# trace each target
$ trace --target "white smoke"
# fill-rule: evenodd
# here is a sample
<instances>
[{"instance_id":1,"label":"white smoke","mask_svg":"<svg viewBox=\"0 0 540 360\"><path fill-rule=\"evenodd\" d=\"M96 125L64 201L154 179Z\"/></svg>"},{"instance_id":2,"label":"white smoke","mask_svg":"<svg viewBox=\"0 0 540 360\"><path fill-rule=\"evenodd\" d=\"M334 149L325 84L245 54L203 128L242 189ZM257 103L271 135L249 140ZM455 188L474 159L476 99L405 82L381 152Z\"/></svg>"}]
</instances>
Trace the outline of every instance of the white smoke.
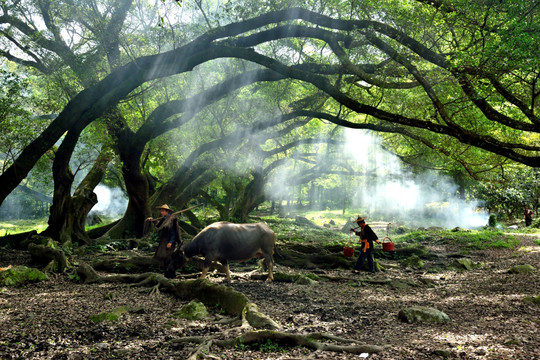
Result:
<instances>
[{"instance_id":1,"label":"white smoke","mask_svg":"<svg viewBox=\"0 0 540 360\"><path fill-rule=\"evenodd\" d=\"M351 190L349 197L351 201L349 208L360 211L374 220L382 220L394 223L403 223L409 226L420 226L427 227L436 226L448 228L475 228L487 225L489 214L481 208L481 203L476 200L464 200L458 196L458 187L451 178L432 172L425 172L421 174L413 174L402 165L401 160L381 147L381 138L362 130L344 129L345 145L339 154L340 159L335 160L333 165L337 165L342 159L346 159L355 172L346 182ZM269 185L266 189L267 198L277 200L291 199L294 193L291 183L297 173L294 159L291 160L275 170L269 180ZM324 157L318 157L320 162Z\"/></svg>"},{"instance_id":2,"label":"white smoke","mask_svg":"<svg viewBox=\"0 0 540 360\"><path fill-rule=\"evenodd\" d=\"M457 197L458 187L451 178L432 172L419 175L414 175L404 170L399 158L383 150L380 146L380 138L371 135L364 131L347 129L344 134L347 141L346 151L348 156L354 157L360 167L366 171L366 176L363 183L359 183L353 199L353 207L366 209L368 213L384 215L387 219L392 217L419 226L440 226L448 228L458 227L471 228L484 226L488 223L489 214L480 208L481 204L476 200L465 200Z\"/></svg>"},{"instance_id":3,"label":"white smoke","mask_svg":"<svg viewBox=\"0 0 540 360\"><path fill-rule=\"evenodd\" d=\"M98 214L106 216L112 219L117 219L123 216L127 207L128 201L126 196L121 189L117 188L110 188L104 185L100 184L94 190L97 196L98 200L97 204L91 209L90 213L94 212Z\"/></svg>"}]
</instances>

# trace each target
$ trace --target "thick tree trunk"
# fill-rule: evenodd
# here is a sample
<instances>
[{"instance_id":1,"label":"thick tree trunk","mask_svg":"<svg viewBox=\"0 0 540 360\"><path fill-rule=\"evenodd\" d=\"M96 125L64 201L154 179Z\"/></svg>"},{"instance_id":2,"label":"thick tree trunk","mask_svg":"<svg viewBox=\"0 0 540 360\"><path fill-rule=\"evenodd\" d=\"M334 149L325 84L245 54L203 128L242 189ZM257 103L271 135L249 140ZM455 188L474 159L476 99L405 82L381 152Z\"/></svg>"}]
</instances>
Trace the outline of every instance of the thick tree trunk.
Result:
<instances>
[{"instance_id":1,"label":"thick tree trunk","mask_svg":"<svg viewBox=\"0 0 540 360\"><path fill-rule=\"evenodd\" d=\"M128 205L123 217L116 225L104 235L112 238L143 237L143 228L145 219L150 215L149 207L148 184L146 176L143 173L140 164L140 158L141 152L132 151L132 154L121 152L120 157L123 162L122 170L125 184L128 195Z\"/></svg>"},{"instance_id":2,"label":"thick tree trunk","mask_svg":"<svg viewBox=\"0 0 540 360\"><path fill-rule=\"evenodd\" d=\"M71 190L74 180L74 176L69 166L69 162L82 130L81 126L74 126L67 134L55 155L53 166L54 194L48 222L48 227L43 234L59 241L63 244L71 240L72 223L73 217L71 211Z\"/></svg>"},{"instance_id":3,"label":"thick tree trunk","mask_svg":"<svg viewBox=\"0 0 540 360\"><path fill-rule=\"evenodd\" d=\"M98 201L97 196L93 191L102 179L106 171L108 163L109 163L113 155L111 151L108 147L103 147L91 170L79 185L74 194L71 201L72 225L72 241L82 243L89 243L90 238L85 229L86 221L88 214L92 208Z\"/></svg>"},{"instance_id":4,"label":"thick tree trunk","mask_svg":"<svg viewBox=\"0 0 540 360\"><path fill-rule=\"evenodd\" d=\"M246 222L248 218L249 213L255 209L259 205L264 201L264 184L265 184L263 176L260 172L253 172L253 178L248 184L244 190L242 194L238 199L235 205L233 212L233 218L237 219L242 222Z\"/></svg>"},{"instance_id":5,"label":"thick tree trunk","mask_svg":"<svg viewBox=\"0 0 540 360\"><path fill-rule=\"evenodd\" d=\"M81 243L88 243L89 238L84 229L85 225L85 221L89 211L94 206L97 201L97 197L92 191L102 178L111 155L108 149L102 149L92 168L83 180L75 192L74 197L71 196L71 190L74 180L74 176L69 166L70 160L78 140L82 131L79 127L74 127L69 131L57 152L53 164L54 194L48 222L48 227L43 234L49 236L63 244L69 241Z\"/></svg>"},{"instance_id":6,"label":"thick tree trunk","mask_svg":"<svg viewBox=\"0 0 540 360\"><path fill-rule=\"evenodd\" d=\"M149 205L149 189L148 178L143 172L141 164L144 148L148 140L143 137L138 137L130 128L120 112L118 110L110 113L107 123L109 130L118 140L117 145L117 149L120 159L123 163L122 170L122 174L128 197L128 203L127 208L121 220L103 235L116 239L131 237L142 237L145 219L150 216Z\"/></svg>"}]
</instances>

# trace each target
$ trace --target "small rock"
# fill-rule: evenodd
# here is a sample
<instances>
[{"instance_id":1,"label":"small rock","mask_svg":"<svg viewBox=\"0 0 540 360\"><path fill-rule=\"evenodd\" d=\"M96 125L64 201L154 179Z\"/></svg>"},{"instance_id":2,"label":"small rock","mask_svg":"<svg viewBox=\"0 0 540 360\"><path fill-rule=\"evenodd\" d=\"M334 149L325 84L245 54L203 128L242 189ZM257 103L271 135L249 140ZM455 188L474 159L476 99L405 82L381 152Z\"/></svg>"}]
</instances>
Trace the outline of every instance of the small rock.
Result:
<instances>
[{"instance_id":1,"label":"small rock","mask_svg":"<svg viewBox=\"0 0 540 360\"><path fill-rule=\"evenodd\" d=\"M312 285L317 283L316 281L306 276L302 275L301 274L295 282L296 284L305 285Z\"/></svg>"},{"instance_id":2,"label":"small rock","mask_svg":"<svg viewBox=\"0 0 540 360\"><path fill-rule=\"evenodd\" d=\"M487 354L487 351L485 349L481 348L478 349L474 352L478 355L483 356Z\"/></svg>"},{"instance_id":3,"label":"small rock","mask_svg":"<svg viewBox=\"0 0 540 360\"><path fill-rule=\"evenodd\" d=\"M504 342L505 345L520 345L522 344L522 340L520 338L514 337L509 337L511 338L507 338Z\"/></svg>"},{"instance_id":4,"label":"small rock","mask_svg":"<svg viewBox=\"0 0 540 360\"><path fill-rule=\"evenodd\" d=\"M102 350L107 350L109 347L110 346L106 343L97 343L96 345L95 343L95 348Z\"/></svg>"},{"instance_id":5,"label":"small rock","mask_svg":"<svg viewBox=\"0 0 540 360\"><path fill-rule=\"evenodd\" d=\"M466 270L471 270L477 268L481 266L482 265L478 263L474 263L471 259L467 258L460 258L462 259L457 259L452 262L451 266L457 269Z\"/></svg>"},{"instance_id":6,"label":"small rock","mask_svg":"<svg viewBox=\"0 0 540 360\"><path fill-rule=\"evenodd\" d=\"M37 269L24 266L15 266L0 272L0 285L7 286L21 286L30 283L34 283L45 280L47 279L47 275Z\"/></svg>"},{"instance_id":7,"label":"small rock","mask_svg":"<svg viewBox=\"0 0 540 360\"><path fill-rule=\"evenodd\" d=\"M437 349L433 351L433 354L444 358L448 358L451 357L451 353L452 354L450 350L438 349Z\"/></svg>"},{"instance_id":8,"label":"small rock","mask_svg":"<svg viewBox=\"0 0 540 360\"><path fill-rule=\"evenodd\" d=\"M413 323L445 323L451 321L447 314L434 308L421 306L413 306L401 310L398 314L398 318L404 322Z\"/></svg>"},{"instance_id":9,"label":"small rock","mask_svg":"<svg viewBox=\"0 0 540 360\"><path fill-rule=\"evenodd\" d=\"M530 264L525 264L523 265L517 265L508 270L508 273L515 274L522 274L531 273L537 270Z\"/></svg>"},{"instance_id":10,"label":"small rock","mask_svg":"<svg viewBox=\"0 0 540 360\"><path fill-rule=\"evenodd\" d=\"M425 266L423 260L417 255L413 255L401 261L401 263L404 266L416 269L421 269Z\"/></svg>"},{"instance_id":11,"label":"small rock","mask_svg":"<svg viewBox=\"0 0 540 360\"><path fill-rule=\"evenodd\" d=\"M205 305L198 301L194 300L182 307L179 311L174 314L174 316L182 318L189 320L200 320L207 316L208 312Z\"/></svg>"}]
</instances>

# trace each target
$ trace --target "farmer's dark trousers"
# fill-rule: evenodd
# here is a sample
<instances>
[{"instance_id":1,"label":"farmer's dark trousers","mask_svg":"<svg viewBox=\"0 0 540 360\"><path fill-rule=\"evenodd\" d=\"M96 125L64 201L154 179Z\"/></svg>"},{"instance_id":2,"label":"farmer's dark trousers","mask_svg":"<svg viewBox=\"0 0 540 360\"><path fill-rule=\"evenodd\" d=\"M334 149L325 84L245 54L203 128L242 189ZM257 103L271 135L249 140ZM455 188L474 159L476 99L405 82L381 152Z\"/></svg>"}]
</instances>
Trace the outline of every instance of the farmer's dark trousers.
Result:
<instances>
[{"instance_id":1,"label":"farmer's dark trousers","mask_svg":"<svg viewBox=\"0 0 540 360\"><path fill-rule=\"evenodd\" d=\"M368 263L369 271L373 273L375 271L374 266L374 259L372 251L372 249L370 248L366 250L366 252L361 251L360 255L358 258L354 267L355 270L362 270L362 268L367 257Z\"/></svg>"},{"instance_id":2,"label":"farmer's dark trousers","mask_svg":"<svg viewBox=\"0 0 540 360\"><path fill-rule=\"evenodd\" d=\"M176 277L176 272L174 268L169 268L170 262L171 264L171 259L168 259L164 260L164 276L167 278L171 279Z\"/></svg>"}]
</instances>

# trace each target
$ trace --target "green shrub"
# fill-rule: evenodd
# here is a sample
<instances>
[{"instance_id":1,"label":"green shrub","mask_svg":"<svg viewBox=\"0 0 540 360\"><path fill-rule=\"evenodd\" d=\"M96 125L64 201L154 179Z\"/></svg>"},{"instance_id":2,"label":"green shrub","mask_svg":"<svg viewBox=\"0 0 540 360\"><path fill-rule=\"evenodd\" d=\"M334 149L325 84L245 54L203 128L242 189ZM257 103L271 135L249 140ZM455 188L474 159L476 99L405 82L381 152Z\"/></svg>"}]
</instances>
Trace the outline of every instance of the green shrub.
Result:
<instances>
[{"instance_id":1,"label":"green shrub","mask_svg":"<svg viewBox=\"0 0 540 360\"><path fill-rule=\"evenodd\" d=\"M497 226L497 216L494 214L490 214L488 221L488 226L493 227L493 228Z\"/></svg>"}]
</instances>

